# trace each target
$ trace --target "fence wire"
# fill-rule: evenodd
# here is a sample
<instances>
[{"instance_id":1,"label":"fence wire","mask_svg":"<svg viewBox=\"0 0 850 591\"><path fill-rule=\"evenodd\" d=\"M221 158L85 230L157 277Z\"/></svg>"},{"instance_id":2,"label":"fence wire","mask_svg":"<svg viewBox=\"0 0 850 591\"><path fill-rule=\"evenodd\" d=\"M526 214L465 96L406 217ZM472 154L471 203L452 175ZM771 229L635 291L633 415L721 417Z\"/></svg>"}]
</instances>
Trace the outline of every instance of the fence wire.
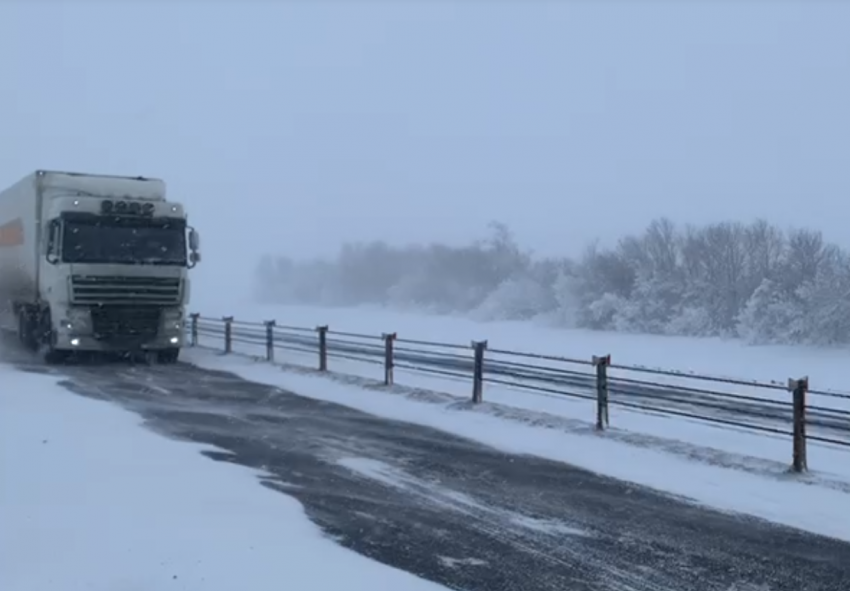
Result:
<instances>
[{"instance_id":1,"label":"fence wire","mask_svg":"<svg viewBox=\"0 0 850 591\"><path fill-rule=\"evenodd\" d=\"M746 430L791 436L793 406L788 389L773 382L760 382L633 366L610 364L607 379L607 401L612 407L730 426ZM483 365L483 382L517 391L591 401L597 400L597 379L591 361L502 349L486 349ZM475 364L471 345L395 338L392 347L392 363L395 369L455 380L472 380ZM230 320L229 335L230 343L257 347L251 354L265 357L270 333L276 361L299 363L286 357L295 353L314 356L313 368L319 367L321 335L319 329L240 321ZM850 394L832 391L810 390L805 416L808 439L850 448ZM323 331L327 359L351 361L384 367L386 348L383 336L327 330ZM193 337L201 345L223 348L228 332L225 320L193 316ZM834 406L836 401L848 401L844 408ZM676 383L665 383L670 377Z\"/></svg>"}]
</instances>

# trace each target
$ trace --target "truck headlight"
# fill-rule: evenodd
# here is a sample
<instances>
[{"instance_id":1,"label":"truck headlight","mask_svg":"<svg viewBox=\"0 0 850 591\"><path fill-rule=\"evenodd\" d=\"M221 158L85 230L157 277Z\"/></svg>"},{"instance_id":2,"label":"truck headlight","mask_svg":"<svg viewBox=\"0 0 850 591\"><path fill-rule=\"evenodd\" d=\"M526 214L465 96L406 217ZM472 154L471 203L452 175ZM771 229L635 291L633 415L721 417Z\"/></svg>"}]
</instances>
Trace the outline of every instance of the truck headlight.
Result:
<instances>
[{"instance_id":1,"label":"truck headlight","mask_svg":"<svg viewBox=\"0 0 850 591\"><path fill-rule=\"evenodd\" d=\"M172 308L168 309L165 309L162 314L162 324L165 330L172 332L179 332L183 330L183 311L179 308Z\"/></svg>"}]
</instances>

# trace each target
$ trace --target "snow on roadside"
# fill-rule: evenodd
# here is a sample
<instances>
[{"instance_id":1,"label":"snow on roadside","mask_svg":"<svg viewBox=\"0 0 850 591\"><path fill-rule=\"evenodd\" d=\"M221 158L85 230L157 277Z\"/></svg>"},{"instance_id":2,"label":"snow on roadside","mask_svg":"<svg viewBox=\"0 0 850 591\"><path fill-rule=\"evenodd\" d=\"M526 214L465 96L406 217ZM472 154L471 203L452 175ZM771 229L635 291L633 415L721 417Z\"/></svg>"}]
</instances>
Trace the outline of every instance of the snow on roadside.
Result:
<instances>
[{"instance_id":1,"label":"snow on roadside","mask_svg":"<svg viewBox=\"0 0 850 591\"><path fill-rule=\"evenodd\" d=\"M297 500L258 485L255 471L206 459L199 452L212 447L172 441L144 429L135 415L107 403L81 398L62 389L52 377L16 372L0 364L0 589L19 591L100 591L156 589L211 591L296 589L300 591L373 590L380 588L433 591L445 588L370 560L336 545L309 522Z\"/></svg>"},{"instance_id":2,"label":"snow on roadside","mask_svg":"<svg viewBox=\"0 0 850 591\"><path fill-rule=\"evenodd\" d=\"M787 425L789 434L782 435L736 428L682 417L653 414L612 405L608 437L626 440L633 444L667 451L693 460L775 475L789 466L792 455L791 424ZM500 384L486 383L484 391L484 401L499 406L487 407L502 417L525 423L546 424L563 430L584 431L596 420L596 401L571 396L514 388ZM808 447L809 480L850 491L850 449L809 440ZM395 383L402 387L430 390L464 401L470 400L471 379L448 377L395 367ZM373 382L383 380L383 365L349 358L330 357L329 369L336 373ZM318 362L318 354L279 349L276 353L276 360L308 369L316 369ZM235 353L264 358L265 346L239 342L234 345ZM213 350L221 350L220 338L202 336L200 344ZM566 419L567 423L551 419Z\"/></svg>"},{"instance_id":3,"label":"snow on roadside","mask_svg":"<svg viewBox=\"0 0 850 591\"><path fill-rule=\"evenodd\" d=\"M850 511L850 495L798 481L771 479L739 471L696 463L651 449L640 448L607 438L595 438L519 424L486 414L457 412L448 407L415 401L408 398L340 383L323 377L286 372L279 367L234 356L226 358L211 352L189 350L185 360L202 367L233 372L247 379L279 387L307 397L338 403L381 417L423 425L470 438L511 453L533 455L564 462L599 473L692 499L696 502L720 509L742 513L836 538L850 540L850 522L840 519Z\"/></svg>"}]
</instances>

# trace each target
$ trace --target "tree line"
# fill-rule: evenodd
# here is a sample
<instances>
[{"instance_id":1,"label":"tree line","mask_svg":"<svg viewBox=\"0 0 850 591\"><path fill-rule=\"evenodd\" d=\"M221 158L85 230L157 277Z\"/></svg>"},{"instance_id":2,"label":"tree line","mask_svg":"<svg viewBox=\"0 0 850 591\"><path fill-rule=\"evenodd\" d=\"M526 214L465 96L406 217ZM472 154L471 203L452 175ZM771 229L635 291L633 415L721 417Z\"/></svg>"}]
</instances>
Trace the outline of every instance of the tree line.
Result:
<instances>
[{"instance_id":1,"label":"tree line","mask_svg":"<svg viewBox=\"0 0 850 591\"><path fill-rule=\"evenodd\" d=\"M842 344L850 342L850 254L825 240L820 232L806 229L783 230L761 219L750 224L726 222L680 227L664 218L653 221L641 234L625 236L614 247L589 246L580 257L537 257L520 247L505 224L491 223L487 238L459 246L441 244L393 246L380 241L344 244L335 258L298 261L286 256L265 256L257 269L257 296L264 302L305 303L339 306L374 304L446 314L464 314L487 320L517 320L540 319L559 325L602 330L678 335L740 337L752 343Z\"/></svg>"}]
</instances>

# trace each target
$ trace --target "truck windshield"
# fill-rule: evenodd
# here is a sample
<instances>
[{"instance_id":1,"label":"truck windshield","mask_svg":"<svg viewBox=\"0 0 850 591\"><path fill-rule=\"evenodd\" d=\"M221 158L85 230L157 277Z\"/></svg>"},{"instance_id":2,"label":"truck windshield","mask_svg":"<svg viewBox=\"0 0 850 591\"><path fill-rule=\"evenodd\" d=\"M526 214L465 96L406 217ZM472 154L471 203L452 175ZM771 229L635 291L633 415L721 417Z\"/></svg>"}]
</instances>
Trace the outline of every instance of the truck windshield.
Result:
<instances>
[{"instance_id":1,"label":"truck windshield","mask_svg":"<svg viewBox=\"0 0 850 591\"><path fill-rule=\"evenodd\" d=\"M185 229L185 221L181 219L155 218L119 218L108 216L64 218L62 237L62 258L65 263L109 263L159 265L187 265Z\"/></svg>"}]
</instances>

